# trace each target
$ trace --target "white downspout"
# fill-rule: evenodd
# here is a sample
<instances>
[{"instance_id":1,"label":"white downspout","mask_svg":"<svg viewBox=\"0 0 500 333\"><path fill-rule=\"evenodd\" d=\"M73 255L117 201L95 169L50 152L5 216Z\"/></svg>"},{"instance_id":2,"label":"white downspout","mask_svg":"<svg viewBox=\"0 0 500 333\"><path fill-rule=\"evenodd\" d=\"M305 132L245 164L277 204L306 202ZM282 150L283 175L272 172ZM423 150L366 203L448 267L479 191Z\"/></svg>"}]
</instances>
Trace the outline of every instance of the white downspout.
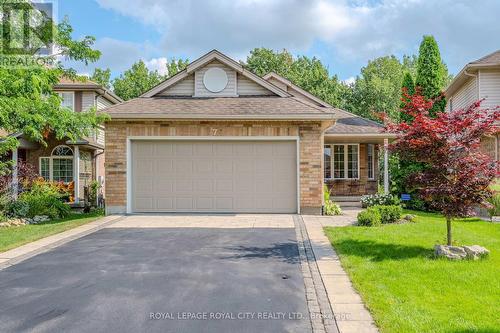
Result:
<instances>
[{"instance_id":1,"label":"white downspout","mask_svg":"<svg viewBox=\"0 0 500 333\"><path fill-rule=\"evenodd\" d=\"M384 139L384 192L385 194L389 194L389 180L388 161L388 139Z\"/></svg>"},{"instance_id":2,"label":"white downspout","mask_svg":"<svg viewBox=\"0 0 500 333\"><path fill-rule=\"evenodd\" d=\"M13 198L17 200L18 194L18 149L16 148L12 150L12 153L13 169L12 172L12 180Z\"/></svg>"},{"instance_id":3,"label":"white downspout","mask_svg":"<svg viewBox=\"0 0 500 333\"><path fill-rule=\"evenodd\" d=\"M73 172L74 188L74 203L77 204L79 203L79 198L80 194L79 187L79 178L80 168L79 159L80 161L79 154L79 147L74 145L73 169L74 168Z\"/></svg>"}]
</instances>

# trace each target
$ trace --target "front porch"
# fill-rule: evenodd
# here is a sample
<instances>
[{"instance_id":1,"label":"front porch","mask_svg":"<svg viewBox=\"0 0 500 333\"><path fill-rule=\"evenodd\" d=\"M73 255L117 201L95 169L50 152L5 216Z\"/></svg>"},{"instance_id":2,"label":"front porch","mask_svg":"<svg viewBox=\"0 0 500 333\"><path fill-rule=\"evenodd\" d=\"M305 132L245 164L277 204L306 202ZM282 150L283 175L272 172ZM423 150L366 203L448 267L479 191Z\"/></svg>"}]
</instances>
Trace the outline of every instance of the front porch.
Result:
<instances>
[{"instance_id":1,"label":"front porch","mask_svg":"<svg viewBox=\"0 0 500 333\"><path fill-rule=\"evenodd\" d=\"M389 193L389 182L387 140L383 134L367 136L334 135L330 134L326 134L324 140L324 182L329 189L332 200L345 207L359 207L361 196L371 194L376 194L379 190L380 179L383 179L383 188L385 193ZM382 170L380 170L380 164L381 154L383 155Z\"/></svg>"}]
</instances>

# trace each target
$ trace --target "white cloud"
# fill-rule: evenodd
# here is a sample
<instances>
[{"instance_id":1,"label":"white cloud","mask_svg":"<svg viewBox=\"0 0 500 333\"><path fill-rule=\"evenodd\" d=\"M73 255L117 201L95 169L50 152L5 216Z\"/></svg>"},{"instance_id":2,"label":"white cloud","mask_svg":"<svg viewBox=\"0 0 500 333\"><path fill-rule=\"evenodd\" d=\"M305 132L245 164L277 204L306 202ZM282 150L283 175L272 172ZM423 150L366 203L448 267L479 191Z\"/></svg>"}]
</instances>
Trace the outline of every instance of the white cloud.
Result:
<instances>
[{"instance_id":1,"label":"white cloud","mask_svg":"<svg viewBox=\"0 0 500 333\"><path fill-rule=\"evenodd\" d=\"M156 70L161 75L166 75L167 73L167 65L168 61L166 57L162 57L158 58L153 58L149 60L144 60L146 67L150 70L154 71Z\"/></svg>"},{"instance_id":2,"label":"white cloud","mask_svg":"<svg viewBox=\"0 0 500 333\"><path fill-rule=\"evenodd\" d=\"M242 58L254 47L286 48L296 52L307 52L316 41L328 44L338 58L346 62L365 61L374 57L388 54L416 53L423 34L432 34L436 37L447 62L453 68L460 67L467 62L498 48L498 39L500 27L497 22L497 16L500 11L500 0L471 1L467 0L307 0L210 0L135 0L124 5L123 0L96 0L103 7L136 19L156 30L163 36L163 44L154 46L167 51L170 55L179 54L186 55L193 59L213 48L217 48L236 58ZM136 53L137 49L144 51L145 45L139 45L129 54L120 53L121 57L147 58L152 56ZM109 53L119 54L110 48Z\"/></svg>"},{"instance_id":3,"label":"white cloud","mask_svg":"<svg viewBox=\"0 0 500 333\"><path fill-rule=\"evenodd\" d=\"M354 84L356 79L354 76L352 76L344 80L343 81L344 84L349 85Z\"/></svg>"}]
</instances>

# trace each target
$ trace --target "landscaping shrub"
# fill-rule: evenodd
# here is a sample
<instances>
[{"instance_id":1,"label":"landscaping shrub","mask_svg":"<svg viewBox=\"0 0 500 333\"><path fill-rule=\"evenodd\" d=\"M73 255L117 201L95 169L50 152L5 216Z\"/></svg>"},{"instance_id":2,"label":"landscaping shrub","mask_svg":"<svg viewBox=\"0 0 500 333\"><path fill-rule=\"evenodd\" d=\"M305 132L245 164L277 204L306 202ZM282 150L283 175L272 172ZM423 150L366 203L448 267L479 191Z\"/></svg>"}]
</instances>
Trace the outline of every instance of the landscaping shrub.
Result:
<instances>
[{"instance_id":1,"label":"landscaping shrub","mask_svg":"<svg viewBox=\"0 0 500 333\"><path fill-rule=\"evenodd\" d=\"M401 217L403 211L401 206L397 205L376 205L378 206L373 206L371 207L379 212L381 220L381 223L384 224L394 223L398 222Z\"/></svg>"},{"instance_id":2,"label":"landscaping shrub","mask_svg":"<svg viewBox=\"0 0 500 333\"><path fill-rule=\"evenodd\" d=\"M342 211L339 205L336 203L332 201L325 201L324 210L324 215L330 216L337 215L341 215L342 213Z\"/></svg>"},{"instance_id":3,"label":"landscaping shrub","mask_svg":"<svg viewBox=\"0 0 500 333\"><path fill-rule=\"evenodd\" d=\"M21 200L16 200L18 201L12 201L8 204L6 209L7 213L11 216L18 217L27 217L28 214L30 209L29 203L25 201Z\"/></svg>"},{"instance_id":4,"label":"landscaping shrub","mask_svg":"<svg viewBox=\"0 0 500 333\"><path fill-rule=\"evenodd\" d=\"M491 220L492 220L494 216L499 216L500 214L500 195L499 193L495 193L492 197L487 200L491 206L487 209Z\"/></svg>"},{"instance_id":5,"label":"landscaping shrub","mask_svg":"<svg viewBox=\"0 0 500 333\"><path fill-rule=\"evenodd\" d=\"M400 202L398 198L390 194L374 194L372 195L365 195L361 197L361 202L363 207L369 207L377 205L399 205Z\"/></svg>"},{"instance_id":6,"label":"landscaping shrub","mask_svg":"<svg viewBox=\"0 0 500 333\"><path fill-rule=\"evenodd\" d=\"M324 205L323 214L329 216L337 215L341 215L342 211L339 205L336 203L330 200L330 194L329 189L325 184L323 189L324 199Z\"/></svg>"},{"instance_id":7,"label":"landscaping shrub","mask_svg":"<svg viewBox=\"0 0 500 333\"><path fill-rule=\"evenodd\" d=\"M51 218L60 218L68 216L70 214L71 208L63 202L63 198L65 195L57 184L38 180L34 182L29 190L22 193L15 202L10 205L10 215L14 216L31 218L38 215L45 215Z\"/></svg>"},{"instance_id":8,"label":"landscaping shrub","mask_svg":"<svg viewBox=\"0 0 500 333\"><path fill-rule=\"evenodd\" d=\"M360 212L357 217L358 225L363 226L377 226L381 225L381 218L380 214L378 210L373 208L374 207L369 207L369 208L365 210Z\"/></svg>"}]
</instances>

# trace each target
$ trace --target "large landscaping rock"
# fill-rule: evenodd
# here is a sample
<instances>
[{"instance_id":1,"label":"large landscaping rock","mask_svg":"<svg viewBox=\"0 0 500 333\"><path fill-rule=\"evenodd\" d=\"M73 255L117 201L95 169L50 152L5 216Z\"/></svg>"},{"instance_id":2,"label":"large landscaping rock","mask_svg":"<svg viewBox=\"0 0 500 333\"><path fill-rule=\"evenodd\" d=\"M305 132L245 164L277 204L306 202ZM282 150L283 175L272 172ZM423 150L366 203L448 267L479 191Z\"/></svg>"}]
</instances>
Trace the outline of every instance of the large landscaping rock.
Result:
<instances>
[{"instance_id":1,"label":"large landscaping rock","mask_svg":"<svg viewBox=\"0 0 500 333\"><path fill-rule=\"evenodd\" d=\"M444 257L455 260L470 259L476 260L486 256L489 254L489 251L485 248L478 245L468 246L457 246L439 245L435 245L435 255L438 257Z\"/></svg>"},{"instance_id":2,"label":"large landscaping rock","mask_svg":"<svg viewBox=\"0 0 500 333\"><path fill-rule=\"evenodd\" d=\"M489 251L485 248L478 245L474 245L470 246L463 246L468 258L476 260L489 255Z\"/></svg>"}]
</instances>

